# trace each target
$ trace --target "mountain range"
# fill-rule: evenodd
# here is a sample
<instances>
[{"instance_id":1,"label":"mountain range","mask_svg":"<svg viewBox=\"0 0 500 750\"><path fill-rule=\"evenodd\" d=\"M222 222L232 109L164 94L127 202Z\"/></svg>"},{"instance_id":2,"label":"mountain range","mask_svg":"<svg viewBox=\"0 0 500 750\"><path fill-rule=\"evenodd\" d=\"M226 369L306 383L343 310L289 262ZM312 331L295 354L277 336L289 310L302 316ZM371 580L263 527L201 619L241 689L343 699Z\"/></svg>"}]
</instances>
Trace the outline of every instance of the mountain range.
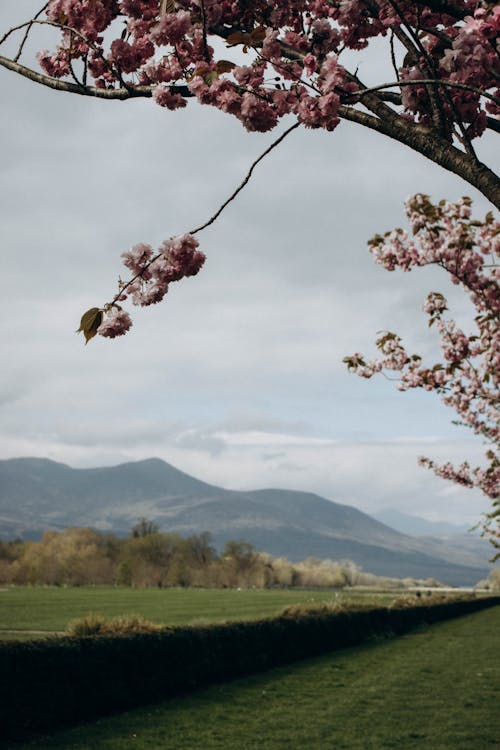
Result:
<instances>
[{"instance_id":1,"label":"mountain range","mask_svg":"<svg viewBox=\"0 0 500 750\"><path fill-rule=\"evenodd\" d=\"M470 525L462 525L439 521L430 521L411 514L405 513L393 508L385 508L373 514L374 518L402 533L416 536L445 538L450 536L465 535L470 530Z\"/></svg>"},{"instance_id":2,"label":"mountain range","mask_svg":"<svg viewBox=\"0 0 500 750\"><path fill-rule=\"evenodd\" d=\"M187 535L208 531L219 548L230 539L244 539L260 550L295 561L311 556L339 560L350 559L368 572L394 577L434 578L451 585L472 585L488 574L488 550L478 554L476 547L446 543L442 540L416 537L404 534L353 507L335 502L311 493L276 489L233 491L205 483L156 458L110 467L77 469L43 458L18 458L0 461L0 538L39 538L44 530L87 526L121 535L127 534L141 516L158 524L161 530Z\"/></svg>"}]
</instances>

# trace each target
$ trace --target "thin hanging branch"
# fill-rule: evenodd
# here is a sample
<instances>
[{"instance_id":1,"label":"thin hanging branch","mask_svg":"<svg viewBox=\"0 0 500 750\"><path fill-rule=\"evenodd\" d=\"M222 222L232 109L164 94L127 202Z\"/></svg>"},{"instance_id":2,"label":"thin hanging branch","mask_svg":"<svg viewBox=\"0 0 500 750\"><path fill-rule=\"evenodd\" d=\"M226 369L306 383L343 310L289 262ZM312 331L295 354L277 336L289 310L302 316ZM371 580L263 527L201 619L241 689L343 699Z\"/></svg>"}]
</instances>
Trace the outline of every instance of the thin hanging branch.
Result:
<instances>
[{"instance_id":1,"label":"thin hanging branch","mask_svg":"<svg viewBox=\"0 0 500 750\"><path fill-rule=\"evenodd\" d=\"M300 122L296 122L286 130L275 140L253 161L241 183L239 185L209 219L199 226L189 231L189 234L194 235L200 232L215 222L228 205L233 201L249 182L255 169L261 161L279 145L282 143L289 134L300 126ZM163 256L161 252L154 256L141 268L140 272L136 274L127 282L121 286L120 290L109 304L113 306L119 301L122 295L132 284L135 281L142 276L147 269Z\"/></svg>"}]
</instances>

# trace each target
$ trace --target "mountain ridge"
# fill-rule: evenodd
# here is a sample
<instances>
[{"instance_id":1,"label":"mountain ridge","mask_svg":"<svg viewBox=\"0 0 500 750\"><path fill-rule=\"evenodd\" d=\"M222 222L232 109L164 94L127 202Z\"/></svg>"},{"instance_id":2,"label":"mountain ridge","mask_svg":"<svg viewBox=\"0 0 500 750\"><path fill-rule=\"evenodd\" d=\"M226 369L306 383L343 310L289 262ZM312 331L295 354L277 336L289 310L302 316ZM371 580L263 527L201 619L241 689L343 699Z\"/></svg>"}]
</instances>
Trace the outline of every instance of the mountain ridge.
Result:
<instances>
[{"instance_id":1,"label":"mountain ridge","mask_svg":"<svg viewBox=\"0 0 500 750\"><path fill-rule=\"evenodd\" d=\"M466 534L469 530L469 526L440 521L431 521L409 513L405 513L393 508L384 508L373 514L374 518L402 533L417 536L445 537L451 535Z\"/></svg>"},{"instance_id":2,"label":"mountain ridge","mask_svg":"<svg viewBox=\"0 0 500 750\"><path fill-rule=\"evenodd\" d=\"M258 549L295 561L310 556L334 559L351 559L370 573L399 577L436 578L455 585L471 585L487 574L487 565L470 564L471 557L462 560L460 550L430 543L401 533L358 509L311 493L274 488L246 491L227 490L197 479L158 458L123 463L116 466L85 469L75 469L65 464L37 457L0 460L0 537L40 535L45 528L62 529L69 526L90 526L102 531L126 534L139 517L146 517L169 531L188 535L209 531L219 546L229 539L244 538Z\"/></svg>"}]
</instances>

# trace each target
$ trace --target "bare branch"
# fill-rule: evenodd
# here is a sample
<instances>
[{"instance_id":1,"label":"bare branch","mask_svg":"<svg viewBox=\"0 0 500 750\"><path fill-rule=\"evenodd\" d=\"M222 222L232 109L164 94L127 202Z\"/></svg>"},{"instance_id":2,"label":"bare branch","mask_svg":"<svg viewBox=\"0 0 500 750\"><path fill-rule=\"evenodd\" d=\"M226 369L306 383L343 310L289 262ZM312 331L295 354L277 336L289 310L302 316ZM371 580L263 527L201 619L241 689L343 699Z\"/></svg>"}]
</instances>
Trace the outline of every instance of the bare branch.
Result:
<instances>
[{"instance_id":1,"label":"bare branch","mask_svg":"<svg viewBox=\"0 0 500 750\"><path fill-rule=\"evenodd\" d=\"M206 222L194 229L189 231L189 234L194 235L200 232L215 222L224 210L237 196L242 191L249 181L257 165L288 136L291 132L299 127L300 123L296 122L286 130L267 148L257 157L251 165L245 177L241 183L211 217ZM119 301L122 295L133 282L142 277L143 273L163 255L159 253L145 263L140 272L136 274L126 283L120 287L120 291L115 296L110 304L112 306Z\"/></svg>"},{"instance_id":2,"label":"bare branch","mask_svg":"<svg viewBox=\"0 0 500 750\"><path fill-rule=\"evenodd\" d=\"M30 22L26 29L22 40L16 56L14 60L16 63L20 58L26 42L29 36L29 34L34 24ZM32 20L37 20L42 13L47 9L48 3L46 3L37 13Z\"/></svg>"},{"instance_id":3,"label":"bare branch","mask_svg":"<svg viewBox=\"0 0 500 750\"><path fill-rule=\"evenodd\" d=\"M389 2L398 15L414 47L412 54L423 61L423 66L428 74L426 77L430 79L435 79L437 75L433 59L423 45L417 33L410 24L406 22L406 18L395 0L389 0ZM441 135L446 135L446 119L440 101L439 91L436 86L426 85L427 94L431 103L432 119L435 127ZM402 33L401 29L397 30ZM405 32L404 36L407 36Z\"/></svg>"},{"instance_id":4,"label":"bare branch","mask_svg":"<svg viewBox=\"0 0 500 750\"><path fill-rule=\"evenodd\" d=\"M393 29L391 29L390 40L390 50L391 62L396 78L399 79L399 71L397 66L395 50L394 42L394 38L395 34Z\"/></svg>"},{"instance_id":5,"label":"bare branch","mask_svg":"<svg viewBox=\"0 0 500 750\"><path fill-rule=\"evenodd\" d=\"M207 21L205 4L204 0L200 0L200 5L201 15L203 30L203 43L205 58L209 63L210 60L210 55L208 47L207 34Z\"/></svg>"},{"instance_id":6,"label":"bare branch","mask_svg":"<svg viewBox=\"0 0 500 750\"><path fill-rule=\"evenodd\" d=\"M210 219L195 229L190 231L192 235L196 234L215 222L218 217L231 201L232 202L249 181L257 165L293 131L300 126L301 122L297 122L286 130L252 163L243 181Z\"/></svg>"},{"instance_id":7,"label":"bare branch","mask_svg":"<svg viewBox=\"0 0 500 750\"><path fill-rule=\"evenodd\" d=\"M489 116L486 117L487 128L495 131L496 132L500 133L500 120L497 119Z\"/></svg>"}]
</instances>

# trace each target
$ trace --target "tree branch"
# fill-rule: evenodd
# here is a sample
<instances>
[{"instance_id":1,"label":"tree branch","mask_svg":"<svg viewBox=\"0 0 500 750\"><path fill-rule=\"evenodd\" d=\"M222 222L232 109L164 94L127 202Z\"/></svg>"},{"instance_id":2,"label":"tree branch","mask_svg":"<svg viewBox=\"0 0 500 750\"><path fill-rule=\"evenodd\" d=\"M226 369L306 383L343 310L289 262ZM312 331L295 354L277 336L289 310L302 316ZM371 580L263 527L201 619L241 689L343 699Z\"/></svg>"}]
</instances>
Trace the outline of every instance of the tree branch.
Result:
<instances>
[{"instance_id":1,"label":"tree branch","mask_svg":"<svg viewBox=\"0 0 500 750\"><path fill-rule=\"evenodd\" d=\"M296 122L286 130L267 148L256 158L249 168L245 177L241 183L211 217L201 225L194 229L189 231L189 234L195 235L214 223L227 206L232 202L248 183L257 165L288 136L291 132L299 127L300 123ZM122 295L125 291L133 282L142 277L143 273L163 255L159 253L145 263L140 272L136 274L126 283L120 287L120 290L109 305L112 306L119 301Z\"/></svg>"},{"instance_id":2,"label":"tree branch","mask_svg":"<svg viewBox=\"0 0 500 750\"><path fill-rule=\"evenodd\" d=\"M396 86L399 87L428 84L432 83L441 86L455 88L470 91L477 94L482 97L489 99L500 106L500 98L490 94L485 91L469 85L441 79L414 79L406 81L399 80L389 83L381 84L374 87L364 88L358 92L350 92L350 96L357 96L361 98L368 93L380 91L387 88Z\"/></svg>"},{"instance_id":3,"label":"tree branch","mask_svg":"<svg viewBox=\"0 0 500 750\"><path fill-rule=\"evenodd\" d=\"M339 117L354 122L374 130L402 143L444 168L465 180L475 187L489 199L494 206L500 209L500 178L484 164L454 146L429 128L411 123L397 116L391 121L381 119L373 116L349 106L341 105L339 109Z\"/></svg>"},{"instance_id":4,"label":"tree branch","mask_svg":"<svg viewBox=\"0 0 500 750\"><path fill-rule=\"evenodd\" d=\"M500 120L497 119L489 116L486 117L487 128L495 131L499 133L500 133Z\"/></svg>"},{"instance_id":5,"label":"tree branch","mask_svg":"<svg viewBox=\"0 0 500 750\"><path fill-rule=\"evenodd\" d=\"M20 59L23 49L28 38L31 30L34 24L30 22L26 29L19 47L18 51L14 60L16 62ZM47 9L48 3L45 4L36 14L33 18L33 21L37 20L42 13Z\"/></svg>"},{"instance_id":6,"label":"tree branch","mask_svg":"<svg viewBox=\"0 0 500 750\"><path fill-rule=\"evenodd\" d=\"M130 98L145 97L152 97L152 92L150 86L130 86L126 88L110 89L79 85L51 77L33 70L19 63L0 55L0 66L4 67L28 79L52 89L69 93L106 99L112 99L125 100Z\"/></svg>"},{"instance_id":7,"label":"tree branch","mask_svg":"<svg viewBox=\"0 0 500 750\"><path fill-rule=\"evenodd\" d=\"M201 231L216 221L216 220L229 203L233 201L249 181L256 166L294 130L300 126L301 122L297 122L291 126L264 151L251 165L244 179L241 183L226 201L221 206L213 216L203 224L189 232L193 235Z\"/></svg>"},{"instance_id":8,"label":"tree branch","mask_svg":"<svg viewBox=\"0 0 500 750\"><path fill-rule=\"evenodd\" d=\"M414 47L412 54L416 54L416 59L420 58L420 64L423 64L428 79L436 79L436 68L433 60L423 45L418 34L418 26L415 31L410 24L406 22L406 19L396 0L388 0L393 9L395 10L406 30L407 34L401 29L397 30L405 36L408 34ZM431 106L432 118L435 129L444 137L447 133L447 125L440 99L440 92L436 85L432 85L426 84L426 90ZM459 125L464 139L466 139L466 135L460 122ZM470 142L466 140L465 143L466 147L472 149Z\"/></svg>"}]
</instances>

